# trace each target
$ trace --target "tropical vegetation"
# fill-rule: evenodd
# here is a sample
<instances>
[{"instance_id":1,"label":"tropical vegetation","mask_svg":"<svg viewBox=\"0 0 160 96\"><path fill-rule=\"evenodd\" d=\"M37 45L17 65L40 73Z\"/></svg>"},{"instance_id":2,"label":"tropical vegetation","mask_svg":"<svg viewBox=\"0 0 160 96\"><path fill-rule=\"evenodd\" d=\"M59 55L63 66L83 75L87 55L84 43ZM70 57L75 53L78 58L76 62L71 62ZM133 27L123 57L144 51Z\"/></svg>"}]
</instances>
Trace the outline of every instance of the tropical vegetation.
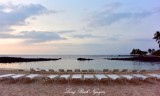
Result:
<instances>
[{"instance_id":1,"label":"tropical vegetation","mask_svg":"<svg viewBox=\"0 0 160 96\"><path fill-rule=\"evenodd\" d=\"M160 50L151 49L149 48L147 53L147 51L143 51L139 49L133 49L130 54L133 55L146 55L148 53L151 55L153 55L160 56ZM159 46L160 49L160 31L156 31L156 33L154 35L153 39L155 39Z\"/></svg>"}]
</instances>

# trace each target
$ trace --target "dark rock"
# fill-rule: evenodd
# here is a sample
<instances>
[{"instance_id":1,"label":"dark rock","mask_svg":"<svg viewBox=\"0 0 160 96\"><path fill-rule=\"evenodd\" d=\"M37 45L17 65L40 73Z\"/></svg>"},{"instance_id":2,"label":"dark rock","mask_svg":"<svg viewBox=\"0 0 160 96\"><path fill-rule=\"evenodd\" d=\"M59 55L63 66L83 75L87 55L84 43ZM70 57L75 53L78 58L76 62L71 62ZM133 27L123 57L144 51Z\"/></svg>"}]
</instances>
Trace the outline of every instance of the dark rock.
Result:
<instances>
[{"instance_id":1,"label":"dark rock","mask_svg":"<svg viewBox=\"0 0 160 96\"><path fill-rule=\"evenodd\" d=\"M85 61L88 60L86 61L93 60L95 59L85 58L77 58L77 60L81 61Z\"/></svg>"},{"instance_id":2,"label":"dark rock","mask_svg":"<svg viewBox=\"0 0 160 96\"><path fill-rule=\"evenodd\" d=\"M0 57L0 63L8 63L21 62L32 62L35 61L33 62L42 61L51 61L60 60L60 58L28 58L14 57Z\"/></svg>"},{"instance_id":3,"label":"dark rock","mask_svg":"<svg viewBox=\"0 0 160 96\"><path fill-rule=\"evenodd\" d=\"M141 61L152 62L156 62L160 61L160 57L156 56L135 56L137 57L124 58L106 58L109 60L128 60L137 61Z\"/></svg>"}]
</instances>

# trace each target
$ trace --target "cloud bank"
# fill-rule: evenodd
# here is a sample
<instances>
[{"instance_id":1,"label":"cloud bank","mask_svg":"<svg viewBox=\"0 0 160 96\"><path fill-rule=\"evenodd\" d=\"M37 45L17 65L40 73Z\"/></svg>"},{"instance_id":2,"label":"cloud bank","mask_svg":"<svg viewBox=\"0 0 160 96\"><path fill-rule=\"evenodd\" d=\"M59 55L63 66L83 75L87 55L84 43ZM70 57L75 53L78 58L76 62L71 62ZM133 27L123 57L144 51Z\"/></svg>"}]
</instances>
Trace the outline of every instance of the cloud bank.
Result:
<instances>
[{"instance_id":1,"label":"cloud bank","mask_svg":"<svg viewBox=\"0 0 160 96\"><path fill-rule=\"evenodd\" d=\"M117 10L120 9L122 4L120 3L111 3L113 4L108 4L104 10L103 11L95 12L90 16L92 17L89 17L88 22L88 26L92 28L102 27L105 26L109 26L123 20L129 20L127 21L134 20L140 20L147 17L152 15L153 14L155 13L151 11L144 11L132 12L132 10L128 11L127 10L125 11L121 11Z\"/></svg>"},{"instance_id":2,"label":"cloud bank","mask_svg":"<svg viewBox=\"0 0 160 96\"><path fill-rule=\"evenodd\" d=\"M25 5L21 4L17 5L9 4L4 5L0 4L0 26L1 26L0 30L1 32L4 31L13 31L13 29L10 29L11 26L16 25L20 26L23 25L27 24L26 21L26 19L32 17L32 16L36 16L42 14L56 13L54 12L56 11L49 10L45 7L39 4L33 4Z\"/></svg>"},{"instance_id":3,"label":"cloud bank","mask_svg":"<svg viewBox=\"0 0 160 96\"><path fill-rule=\"evenodd\" d=\"M85 38L100 38L100 36L96 36L91 34L78 34L71 36L74 38L84 39Z\"/></svg>"},{"instance_id":4,"label":"cloud bank","mask_svg":"<svg viewBox=\"0 0 160 96\"><path fill-rule=\"evenodd\" d=\"M6 39L10 38L15 39L25 39L25 43L30 43L31 44L36 43L40 43L49 41L60 40L66 40L66 38L62 37L56 33L55 32L51 32L45 31L47 32L43 31L23 31L25 32L21 32L17 35L9 34L4 34L0 33L0 38L2 39Z\"/></svg>"}]
</instances>

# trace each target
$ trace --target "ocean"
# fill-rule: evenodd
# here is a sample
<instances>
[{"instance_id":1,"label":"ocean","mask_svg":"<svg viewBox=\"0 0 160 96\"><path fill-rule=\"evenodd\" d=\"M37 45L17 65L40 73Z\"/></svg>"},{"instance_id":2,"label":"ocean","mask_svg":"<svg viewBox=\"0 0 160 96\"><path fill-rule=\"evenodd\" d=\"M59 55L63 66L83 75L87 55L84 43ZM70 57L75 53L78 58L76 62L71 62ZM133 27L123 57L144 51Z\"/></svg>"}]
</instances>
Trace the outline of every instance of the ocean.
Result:
<instances>
[{"instance_id":1,"label":"ocean","mask_svg":"<svg viewBox=\"0 0 160 96\"><path fill-rule=\"evenodd\" d=\"M13 56L25 58L62 58L61 60L55 61L47 61L33 62L29 62L11 63L0 63L0 68L13 69L27 69L34 68L45 69L45 70L49 69L53 69L57 71L58 69L62 69L66 70L69 69L73 70L78 69L84 70L89 69L100 70L107 69L111 70L116 69L125 69L134 70L132 69L140 70L144 70L142 69L149 70L155 70L160 69L160 62L148 62L132 61L128 61L112 60L108 60L103 58L120 57L130 57L126 55L122 56L114 55L3 55L1 56L6 56L11 57ZM95 60L87 61L78 61L77 58L90 58Z\"/></svg>"}]
</instances>

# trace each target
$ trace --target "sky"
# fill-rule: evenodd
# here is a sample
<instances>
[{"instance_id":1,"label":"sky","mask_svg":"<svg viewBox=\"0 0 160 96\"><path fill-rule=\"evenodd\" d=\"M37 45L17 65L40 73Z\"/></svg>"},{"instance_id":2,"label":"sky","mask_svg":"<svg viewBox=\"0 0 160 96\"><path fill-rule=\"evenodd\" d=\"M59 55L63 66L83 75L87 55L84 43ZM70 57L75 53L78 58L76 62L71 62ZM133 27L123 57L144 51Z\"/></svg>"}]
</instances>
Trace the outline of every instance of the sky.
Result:
<instances>
[{"instance_id":1,"label":"sky","mask_svg":"<svg viewBox=\"0 0 160 96\"><path fill-rule=\"evenodd\" d=\"M153 38L155 32L160 30L160 25L159 21L160 13L160 0L29 0L0 0L0 54L5 55L10 55L8 54L17 55L108 55L129 54L133 48L138 48L142 50L146 51L150 48L159 49L157 44Z\"/></svg>"}]
</instances>

